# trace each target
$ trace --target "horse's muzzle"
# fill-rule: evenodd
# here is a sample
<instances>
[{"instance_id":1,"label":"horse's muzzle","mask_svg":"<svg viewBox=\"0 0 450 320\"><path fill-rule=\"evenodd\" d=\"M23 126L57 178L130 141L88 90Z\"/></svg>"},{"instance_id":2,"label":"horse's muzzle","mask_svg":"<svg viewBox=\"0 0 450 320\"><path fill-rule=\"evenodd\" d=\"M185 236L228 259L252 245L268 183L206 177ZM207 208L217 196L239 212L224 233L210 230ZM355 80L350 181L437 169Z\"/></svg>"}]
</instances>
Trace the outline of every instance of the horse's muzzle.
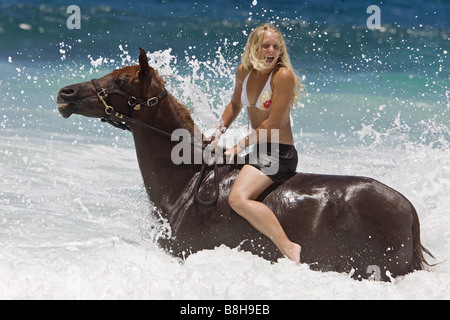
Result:
<instances>
[{"instance_id":1,"label":"horse's muzzle","mask_svg":"<svg viewBox=\"0 0 450 320\"><path fill-rule=\"evenodd\" d=\"M76 102L78 96L77 92L74 88L73 86L69 86L62 88L59 92L57 98L57 102L58 110L64 118L68 118L73 112L73 108L75 105L75 100Z\"/></svg>"}]
</instances>

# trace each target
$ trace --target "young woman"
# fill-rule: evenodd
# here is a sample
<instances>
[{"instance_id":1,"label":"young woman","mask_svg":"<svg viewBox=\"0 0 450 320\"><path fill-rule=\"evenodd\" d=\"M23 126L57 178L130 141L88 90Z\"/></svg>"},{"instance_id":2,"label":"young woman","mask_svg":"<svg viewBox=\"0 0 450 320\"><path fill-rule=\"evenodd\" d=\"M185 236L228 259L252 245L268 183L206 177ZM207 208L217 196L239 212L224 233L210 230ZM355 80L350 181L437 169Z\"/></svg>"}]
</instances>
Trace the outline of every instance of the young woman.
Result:
<instances>
[{"instance_id":1,"label":"young woman","mask_svg":"<svg viewBox=\"0 0 450 320\"><path fill-rule=\"evenodd\" d=\"M224 152L228 156L233 158L251 144L255 143L259 146L267 143L268 155L277 154L271 161L278 161L278 173L266 175L260 162L245 165L239 174L232 188L229 198L229 204L236 212L246 219L258 230L271 239L283 255L300 264L300 245L289 240L274 213L264 204L256 200L261 193L273 183L280 183L292 177L295 173L298 160L291 129L290 109L299 97L302 87L300 80L292 68L283 35L273 26L269 24L263 24L254 30L249 37L242 59L242 64L237 68L234 93L231 101L223 113L220 127L216 131L214 139L217 140L233 122L241 111L243 105L246 106L253 131L232 148ZM270 148L276 140L276 152Z\"/></svg>"}]
</instances>

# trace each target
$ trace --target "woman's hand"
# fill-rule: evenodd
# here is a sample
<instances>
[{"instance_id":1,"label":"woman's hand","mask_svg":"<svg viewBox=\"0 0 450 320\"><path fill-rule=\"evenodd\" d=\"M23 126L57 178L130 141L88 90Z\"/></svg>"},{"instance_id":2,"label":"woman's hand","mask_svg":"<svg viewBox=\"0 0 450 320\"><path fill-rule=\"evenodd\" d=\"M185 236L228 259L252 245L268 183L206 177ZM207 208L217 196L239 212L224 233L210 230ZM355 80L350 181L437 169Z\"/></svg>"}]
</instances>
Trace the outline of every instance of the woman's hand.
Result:
<instances>
[{"instance_id":1,"label":"woman's hand","mask_svg":"<svg viewBox=\"0 0 450 320\"><path fill-rule=\"evenodd\" d=\"M224 154L226 157L226 162L229 163L233 163L233 159L245 149L241 146L241 142L238 143L238 144L231 148L227 150Z\"/></svg>"},{"instance_id":2,"label":"woman's hand","mask_svg":"<svg viewBox=\"0 0 450 320\"><path fill-rule=\"evenodd\" d=\"M218 143L220 138L226 130L219 128L218 128L212 136L207 139L209 142L210 140L210 146L214 148Z\"/></svg>"}]
</instances>

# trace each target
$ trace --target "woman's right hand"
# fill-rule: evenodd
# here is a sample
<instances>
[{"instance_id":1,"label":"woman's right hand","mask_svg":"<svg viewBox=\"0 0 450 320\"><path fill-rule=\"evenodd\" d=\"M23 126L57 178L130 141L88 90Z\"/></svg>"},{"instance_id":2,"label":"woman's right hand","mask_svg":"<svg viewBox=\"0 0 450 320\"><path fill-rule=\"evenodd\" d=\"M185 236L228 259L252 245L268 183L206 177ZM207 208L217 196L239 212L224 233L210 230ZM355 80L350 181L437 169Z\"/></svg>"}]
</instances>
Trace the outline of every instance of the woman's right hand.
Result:
<instances>
[{"instance_id":1,"label":"woman's right hand","mask_svg":"<svg viewBox=\"0 0 450 320\"><path fill-rule=\"evenodd\" d=\"M210 146L214 148L218 143L220 138L226 130L225 128L225 130L222 128L217 128L213 135L207 139L210 141Z\"/></svg>"}]
</instances>

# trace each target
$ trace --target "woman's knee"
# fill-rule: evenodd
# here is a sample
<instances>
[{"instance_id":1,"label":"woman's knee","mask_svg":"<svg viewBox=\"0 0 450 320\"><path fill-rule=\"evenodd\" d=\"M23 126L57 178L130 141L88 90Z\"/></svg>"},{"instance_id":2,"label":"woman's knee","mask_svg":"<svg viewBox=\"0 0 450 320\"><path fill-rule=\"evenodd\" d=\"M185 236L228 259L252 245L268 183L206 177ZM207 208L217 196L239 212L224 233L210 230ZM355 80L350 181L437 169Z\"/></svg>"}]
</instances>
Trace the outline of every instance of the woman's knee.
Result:
<instances>
[{"instance_id":1,"label":"woman's knee","mask_svg":"<svg viewBox=\"0 0 450 320\"><path fill-rule=\"evenodd\" d=\"M269 186L273 183L271 179L263 174L257 169L249 165L245 165L239 174L231 190L228 200L228 202L232 209L242 216L250 209L251 201L256 199L259 195L262 192Z\"/></svg>"},{"instance_id":2,"label":"woman's knee","mask_svg":"<svg viewBox=\"0 0 450 320\"><path fill-rule=\"evenodd\" d=\"M243 193L237 192L232 190L228 198L228 203L232 209L238 213L238 214L242 214L241 213L245 207L245 203L249 200L245 198L242 194Z\"/></svg>"}]
</instances>

